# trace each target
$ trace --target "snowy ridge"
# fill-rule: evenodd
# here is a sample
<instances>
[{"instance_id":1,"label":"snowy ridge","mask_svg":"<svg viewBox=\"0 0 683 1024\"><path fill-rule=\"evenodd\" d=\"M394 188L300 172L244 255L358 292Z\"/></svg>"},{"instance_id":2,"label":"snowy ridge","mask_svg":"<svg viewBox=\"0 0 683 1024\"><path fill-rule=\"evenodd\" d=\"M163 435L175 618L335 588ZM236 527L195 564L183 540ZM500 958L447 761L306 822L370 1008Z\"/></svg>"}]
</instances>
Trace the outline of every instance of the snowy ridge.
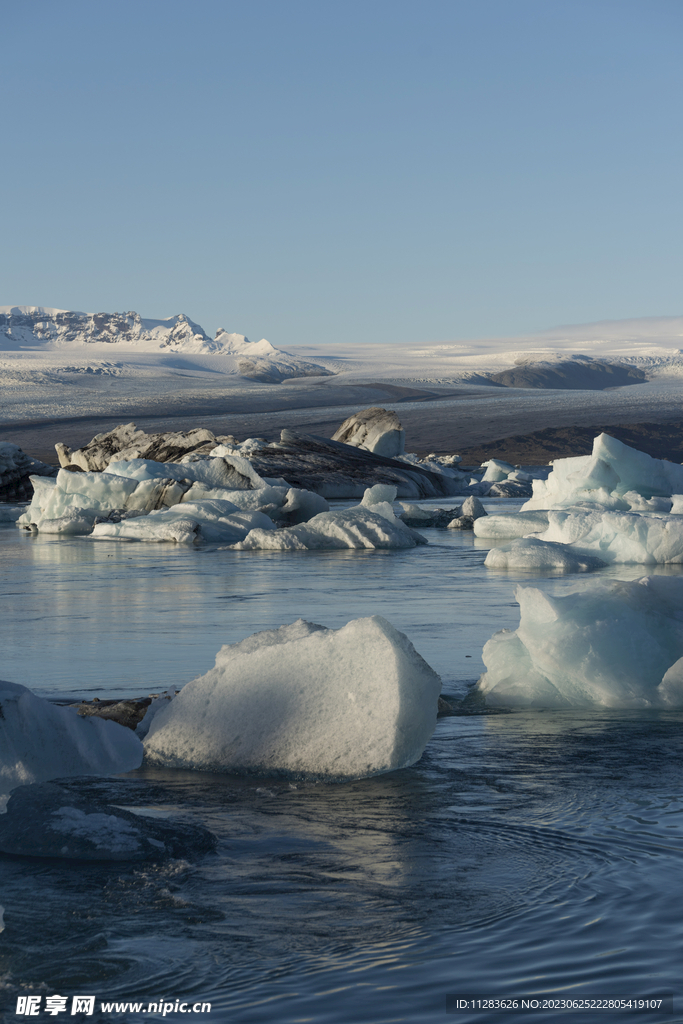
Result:
<instances>
[{"instance_id":1,"label":"snowy ridge","mask_svg":"<svg viewBox=\"0 0 683 1024\"><path fill-rule=\"evenodd\" d=\"M210 338L201 327L183 313L164 319L143 318L134 311L123 313L87 313L34 306L0 306L0 351L12 352L33 351L41 352L91 350L93 345L101 355L103 345L136 352L185 353L225 356L232 360L231 371L247 378L268 383L278 383L286 379L307 376L329 376L331 371L317 364L303 360L277 349L264 339L252 343L244 335L219 329L214 339Z\"/></svg>"}]
</instances>

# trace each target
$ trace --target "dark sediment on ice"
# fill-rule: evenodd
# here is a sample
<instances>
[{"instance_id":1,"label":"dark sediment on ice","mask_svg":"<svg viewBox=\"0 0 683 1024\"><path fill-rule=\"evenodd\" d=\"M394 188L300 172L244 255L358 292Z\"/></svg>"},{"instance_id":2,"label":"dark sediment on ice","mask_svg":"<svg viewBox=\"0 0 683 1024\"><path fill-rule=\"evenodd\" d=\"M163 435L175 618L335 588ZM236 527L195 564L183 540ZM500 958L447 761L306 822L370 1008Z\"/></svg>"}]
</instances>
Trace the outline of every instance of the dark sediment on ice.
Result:
<instances>
[{"instance_id":1,"label":"dark sediment on ice","mask_svg":"<svg viewBox=\"0 0 683 1024\"><path fill-rule=\"evenodd\" d=\"M365 487L380 483L397 485L400 496L405 494L406 485L416 496L425 497L453 494L453 480L419 467L410 465L322 437L283 430L280 442L258 450L248 458L260 476L275 477L282 476L293 486L323 494L328 497L340 496L360 496Z\"/></svg>"}]
</instances>

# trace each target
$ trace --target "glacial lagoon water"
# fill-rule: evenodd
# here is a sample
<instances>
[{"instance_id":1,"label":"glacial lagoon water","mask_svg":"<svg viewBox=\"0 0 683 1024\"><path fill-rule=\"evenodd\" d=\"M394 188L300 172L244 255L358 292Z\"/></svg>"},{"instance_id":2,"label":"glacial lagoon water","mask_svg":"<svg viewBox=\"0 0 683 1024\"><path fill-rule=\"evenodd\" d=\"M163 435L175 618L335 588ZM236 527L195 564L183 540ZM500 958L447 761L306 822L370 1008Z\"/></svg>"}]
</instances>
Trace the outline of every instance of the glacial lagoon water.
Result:
<instances>
[{"instance_id":1,"label":"glacial lagoon water","mask_svg":"<svg viewBox=\"0 0 683 1024\"><path fill-rule=\"evenodd\" d=\"M468 533L428 530L429 546L403 552L236 552L37 537L9 528L0 529L1 675L49 697L138 696L184 683L210 667L220 644L302 617L336 628L352 618L379 612L405 633L440 675L458 713L441 719L421 761L409 769L347 785L326 785L148 769L84 784L130 810L204 823L219 838L215 855L140 867L0 857L0 894L5 928L0 933L0 1011L14 1021L17 994L96 995L96 1013L82 1020L151 1021L162 1015L138 1012L101 1014L100 1001L210 1001L210 1020L243 1024L315 1022L319 1024L528 1020L683 1020L681 878L683 870L683 712L483 712L458 703L482 668L481 648L494 631L518 625L513 589L519 581L559 592L577 577L491 572L482 565L488 547ZM656 996L674 993L674 1012L446 1011L446 998L461 995L547 999ZM645 574L641 566L613 566L600 574L629 580Z\"/></svg>"}]
</instances>

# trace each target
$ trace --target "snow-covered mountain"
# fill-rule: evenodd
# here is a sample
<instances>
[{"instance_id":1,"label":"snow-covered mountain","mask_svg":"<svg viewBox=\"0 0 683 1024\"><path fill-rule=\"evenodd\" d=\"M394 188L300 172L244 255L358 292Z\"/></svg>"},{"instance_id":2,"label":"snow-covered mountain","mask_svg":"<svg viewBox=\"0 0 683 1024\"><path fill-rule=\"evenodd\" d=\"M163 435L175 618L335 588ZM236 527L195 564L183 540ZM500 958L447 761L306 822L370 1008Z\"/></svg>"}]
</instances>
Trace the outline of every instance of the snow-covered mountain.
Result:
<instances>
[{"instance_id":1,"label":"snow-covered mountain","mask_svg":"<svg viewBox=\"0 0 683 1024\"><path fill-rule=\"evenodd\" d=\"M89 314L81 312L30 306L0 307L0 348L7 351L29 348L50 349L95 344L131 345L141 351L168 348L176 350L190 347L192 351L211 351L211 340L200 326L183 314L160 320L144 319L134 312Z\"/></svg>"},{"instance_id":2,"label":"snow-covered mountain","mask_svg":"<svg viewBox=\"0 0 683 1024\"><path fill-rule=\"evenodd\" d=\"M142 318L137 312L117 313L88 313L32 306L0 306L0 351L57 352L61 350L92 350L92 346L116 346L117 350L140 352L165 352L227 356L235 363L235 372L250 379L271 383L302 376L329 376L331 371L318 364L303 360L274 347L267 341L250 342L245 336L220 329L212 340L201 327L183 313L166 319Z\"/></svg>"}]
</instances>

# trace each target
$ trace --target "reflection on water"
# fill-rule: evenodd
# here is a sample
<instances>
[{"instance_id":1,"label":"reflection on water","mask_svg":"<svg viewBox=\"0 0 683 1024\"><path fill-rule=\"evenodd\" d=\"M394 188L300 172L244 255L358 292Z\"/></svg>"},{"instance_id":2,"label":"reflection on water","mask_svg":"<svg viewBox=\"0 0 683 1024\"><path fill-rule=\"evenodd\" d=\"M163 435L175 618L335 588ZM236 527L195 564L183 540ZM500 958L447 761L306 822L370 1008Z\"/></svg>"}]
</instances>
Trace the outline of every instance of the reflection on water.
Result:
<instances>
[{"instance_id":1,"label":"reflection on water","mask_svg":"<svg viewBox=\"0 0 683 1024\"><path fill-rule=\"evenodd\" d=\"M490 994L573 992L599 994L679 992L680 913L675 899L683 862L683 800L680 784L683 714L658 712L642 722L634 713L523 713L444 718L418 767L346 785L328 786L145 769L122 778L85 784L122 805L202 821L220 838L217 853L200 861L129 867L4 860L2 889L6 928L0 937L0 969L10 981L9 995L45 983L52 991L91 989L104 998L210 998L220 1019L244 1022L446 1020L445 996L459 992Z\"/></svg>"},{"instance_id":2,"label":"reflection on water","mask_svg":"<svg viewBox=\"0 0 683 1024\"><path fill-rule=\"evenodd\" d=\"M219 839L216 853L203 859L131 867L0 858L0 892L6 928L0 934L0 981L11 1019L18 992L96 993L98 999L201 999L213 1002L211 1019L242 1024L461 1021L502 1019L445 1014L446 994L643 995L675 991L677 1013L648 1020L682 1020L678 891L683 863L682 712L520 712L442 717L419 765L388 775L337 786L144 769L119 778L66 783L102 793L121 806L204 823ZM184 681L209 667L220 644L302 616L334 627L363 614L382 613L408 635L453 691L481 670L480 648L497 628L517 626L518 612L511 592L521 576L487 573L471 534L429 534L438 543L410 552L251 553L180 551L172 547L34 540L17 532L2 533L3 676L48 691L140 692ZM629 580L643 574L643 567L621 567L603 573ZM558 591L577 582L570 577L531 582ZM156 1020L155 1014L127 1015L130 1022Z\"/></svg>"}]
</instances>

